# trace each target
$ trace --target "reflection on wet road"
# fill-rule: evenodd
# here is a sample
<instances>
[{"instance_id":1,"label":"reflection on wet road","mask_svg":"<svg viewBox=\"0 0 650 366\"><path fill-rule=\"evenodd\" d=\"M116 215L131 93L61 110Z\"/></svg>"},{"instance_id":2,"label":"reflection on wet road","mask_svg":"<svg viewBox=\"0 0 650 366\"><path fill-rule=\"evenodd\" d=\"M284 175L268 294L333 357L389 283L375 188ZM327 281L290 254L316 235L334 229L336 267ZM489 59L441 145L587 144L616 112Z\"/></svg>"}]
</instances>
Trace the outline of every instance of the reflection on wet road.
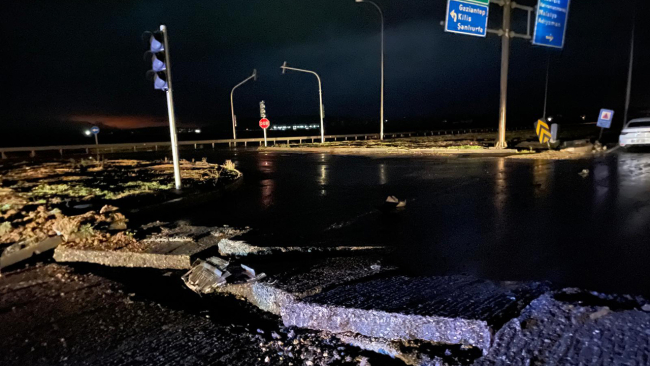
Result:
<instances>
[{"instance_id":1,"label":"reflection on wet road","mask_svg":"<svg viewBox=\"0 0 650 366\"><path fill-rule=\"evenodd\" d=\"M523 161L497 158L419 158L334 156L323 154L281 154L239 150L222 151L184 152L184 157L207 157L214 162L233 159L245 175L244 185L228 196L170 216L166 219L182 218L201 225L250 226L257 230L262 240L270 245L391 245L397 247L396 259L412 273L422 274L465 273L497 280L549 280L562 285L582 287L595 290L650 295L650 276L646 276L650 252L650 153L617 153L591 161ZM378 208L389 194L408 200L406 210L396 214L381 213ZM589 168L590 173L585 179L577 173Z\"/></svg>"}]
</instances>

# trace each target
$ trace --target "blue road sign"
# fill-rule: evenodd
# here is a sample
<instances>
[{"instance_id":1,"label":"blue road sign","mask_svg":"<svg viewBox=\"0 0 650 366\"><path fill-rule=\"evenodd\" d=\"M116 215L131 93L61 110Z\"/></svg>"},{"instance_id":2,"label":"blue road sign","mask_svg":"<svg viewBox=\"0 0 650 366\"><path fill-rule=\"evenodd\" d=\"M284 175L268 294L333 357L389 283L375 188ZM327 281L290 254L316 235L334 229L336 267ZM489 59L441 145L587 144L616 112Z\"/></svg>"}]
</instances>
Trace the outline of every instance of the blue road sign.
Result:
<instances>
[{"instance_id":1,"label":"blue road sign","mask_svg":"<svg viewBox=\"0 0 650 366\"><path fill-rule=\"evenodd\" d=\"M100 131L99 127L95 126L90 129L90 130L93 134L97 135Z\"/></svg>"},{"instance_id":2,"label":"blue road sign","mask_svg":"<svg viewBox=\"0 0 650 366\"><path fill-rule=\"evenodd\" d=\"M448 0L447 17L445 24L445 31L449 32L481 37L485 37L487 33L487 27L489 12L489 6L476 4L458 0Z\"/></svg>"},{"instance_id":3,"label":"blue road sign","mask_svg":"<svg viewBox=\"0 0 650 366\"><path fill-rule=\"evenodd\" d=\"M613 120L614 112L613 110L603 109L601 109L597 125L598 127L610 129L612 121Z\"/></svg>"},{"instance_id":4,"label":"blue road sign","mask_svg":"<svg viewBox=\"0 0 650 366\"><path fill-rule=\"evenodd\" d=\"M570 0L539 0L536 17L533 44L543 46L557 48L563 48L564 46L567 25Z\"/></svg>"}]
</instances>

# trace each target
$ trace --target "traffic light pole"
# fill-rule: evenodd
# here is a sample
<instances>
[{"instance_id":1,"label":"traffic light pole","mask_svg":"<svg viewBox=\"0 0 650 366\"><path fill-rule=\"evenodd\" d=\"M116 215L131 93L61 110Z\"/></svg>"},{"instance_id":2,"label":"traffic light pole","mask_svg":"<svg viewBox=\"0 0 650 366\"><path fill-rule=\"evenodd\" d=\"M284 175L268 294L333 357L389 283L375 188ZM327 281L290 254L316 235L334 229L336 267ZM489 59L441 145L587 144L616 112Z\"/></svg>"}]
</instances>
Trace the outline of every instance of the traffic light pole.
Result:
<instances>
[{"instance_id":1,"label":"traffic light pole","mask_svg":"<svg viewBox=\"0 0 650 366\"><path fill-rule=\"evenodd\" d=\"M256 80L257 76L257 71L258 70L254 69L253 74L238 84L232 89L230 97L231 107L232 129L233 127L233 140L236 140L236 118L234 111L234 104L233 99L234 91L239 87L247 82L252 79ZM234 142L236 145L236 141Z\"/></svg>"},{"instance_id":2,"label":"traffic light pole","mask_svg":"<svg viewBox=\"0 0 650 366\"><path fill-rule=\"evenodd\" d=\"M178 191L181 187L181 182L179 158L177 132L176 128L173 95L172 78L167 29L165 25L160 25L160 31L162 32L164 39L165 59L168 88L166 92L170 130L174 172L175 187Z\"/></svg>"},{"instance_id":3,"label":"traffic light pole","mask_svg":"<svg viewBox=\"0 0 650 366\"><path fill-rule=\"evenodd\" d=\"M317 73L313 71L302 69L290 67L286 66L286 61L281 67L282 71L291 70L299 72L309 73L315 75L318 81L319 91L319 101L320 117L321 143L324 143L325 139L324 138L324 114L322 94L322 88L321 79Z\"/></svg>"}]
</instances>

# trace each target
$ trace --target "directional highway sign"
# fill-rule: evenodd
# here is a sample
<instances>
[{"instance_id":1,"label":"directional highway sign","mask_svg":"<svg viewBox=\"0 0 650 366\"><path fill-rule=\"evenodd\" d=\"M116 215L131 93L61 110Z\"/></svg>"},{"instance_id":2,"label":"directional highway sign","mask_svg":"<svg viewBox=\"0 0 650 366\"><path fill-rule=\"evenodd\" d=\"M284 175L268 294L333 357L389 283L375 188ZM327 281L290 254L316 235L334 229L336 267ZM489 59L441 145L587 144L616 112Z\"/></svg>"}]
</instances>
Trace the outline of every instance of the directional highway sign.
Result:
<instances>
[{"instance_id":1,"label":"directional highway sign","mask_svg":"<svg viewBox=\"0 0 650 366\"><path fill-rule=\"evenodd\" d=\"M487 27L489 11L489 1L479 0L462 1L460 0L448 0L447 17L445 24L445 31L447 32L463 34L472 36L485 37L487 33ZM487 5L479 5L484 2Z\"/></svg>"},{"instance_id":2,"label":"directional highway sign","mask_svg":"<svg viewBox=\"0 0 650 366\"><path fill-rule=\"evenodd\" d=\"M535 26L535 31L533 39L533 44L543 46L557 48L563 48L564 44L567 25L570 0L539 0L536 17Z\"/></svg>"},{"instance_id":3,"label":"directional highway sign","mask_svg":"<svg viewBox=\"0 0 650 366\"><path fill-rule=\"evenodd\" d=\"M538 136L540 144L541 143L546 143L550 141L552 137L550 129L547 123L541 119L537 121L536 128L536 132Z\"/></svg>"},{"instance_id":4,"label":"directional highway sign","mask_svg":"<svg viewBox=\"0 0 650 366\"><path fill-rule=\"evenodd\" d=\"M600 112L598 121L597 126L603 128L607 128L608 130L611 126L612 120L613 120L614 112L613 110L603 109Z\"/></svg>"}]
</instances>

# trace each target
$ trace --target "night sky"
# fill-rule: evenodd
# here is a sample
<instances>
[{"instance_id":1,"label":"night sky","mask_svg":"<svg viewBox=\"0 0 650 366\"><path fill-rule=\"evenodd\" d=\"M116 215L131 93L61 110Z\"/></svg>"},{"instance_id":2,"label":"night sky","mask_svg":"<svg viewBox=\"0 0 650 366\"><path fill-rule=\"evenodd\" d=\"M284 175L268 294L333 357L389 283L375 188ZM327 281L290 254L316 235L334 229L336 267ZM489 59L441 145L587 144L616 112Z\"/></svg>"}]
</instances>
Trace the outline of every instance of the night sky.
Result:
<instances>
[{"instance_id":1,"label":"night sky","mask_svg":"<svg viewBox=\"0 0 650 366\"><path fill-rule=\"evenodd\" d=\"M3 3L0 43L3 65L0 81L4 89L0 124L25 126L40 121L88 121L121 128L148 127L167 123L164 92L156 91L144 76L150 65L142 58L147 46L140 38L145 30L155 30L163 22L169 29L177 115L181 125L217 125L227 130L230 124L229 90L257 67L260 78L243 86L235 93L235 106L241 128L256 126L259 100L265 99L270 120L277 122L289 117L304 116L307 122L317 122L318 106L317 84L314 76L290 72L281 76L281 64L317 71L322 76L325 109L328 119L379 119L379 17L374 6L343 0L96 1L44 1L22 0ZM510 76L509 123L527 126L542 115L546 61L551 58L549 114L576 115L587 114L593 121L601 107L615 108L622 118L632 20L637 13L637 50L632 107L635 113L650 109L650 23L645 18L650 12L648 1L619 0L572 0L565 49L561 51L535 47L523 39L513 39ZM485 39L445 33L439 22L445 17L446 0L377 0L386 16L386 117L392 130L400 130L399 122L419 118L434 126L444 120L474 119L498 122L500 38L491 34ZM514 10L515 30L524 31L526 12ZM499 27L501 7L491 5L490 28ZM535 5L535 1L521 0L520 4Z\"/></svg>"}]
</instances>

